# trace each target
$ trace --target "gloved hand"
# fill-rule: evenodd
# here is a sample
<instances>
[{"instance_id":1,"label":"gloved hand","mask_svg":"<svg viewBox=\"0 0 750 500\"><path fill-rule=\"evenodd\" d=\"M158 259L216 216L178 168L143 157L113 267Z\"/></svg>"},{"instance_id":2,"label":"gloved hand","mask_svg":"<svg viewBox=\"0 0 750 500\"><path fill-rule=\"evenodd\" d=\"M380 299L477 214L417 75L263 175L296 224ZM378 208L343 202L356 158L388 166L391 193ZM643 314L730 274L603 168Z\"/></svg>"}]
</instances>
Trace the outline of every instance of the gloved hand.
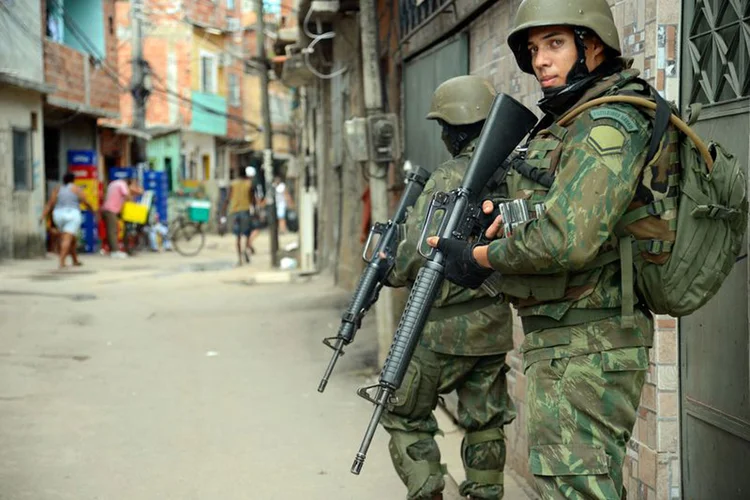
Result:
<instances>
[{"instance_id":1,"label":"gloved hand","mask_svg":"<svg viewBox=\"0 0 750 500\"><path fill-rule=\"evenodd\" d=\"M445 273L446 278L453 283L466 288L474 289L479 288L482 284L493 272L493 270L482 266L477 262L473 255L473 250L476 245L460 240L441 238L437 243L437 247L445 256Z\"/></svg>"}]
</instances>

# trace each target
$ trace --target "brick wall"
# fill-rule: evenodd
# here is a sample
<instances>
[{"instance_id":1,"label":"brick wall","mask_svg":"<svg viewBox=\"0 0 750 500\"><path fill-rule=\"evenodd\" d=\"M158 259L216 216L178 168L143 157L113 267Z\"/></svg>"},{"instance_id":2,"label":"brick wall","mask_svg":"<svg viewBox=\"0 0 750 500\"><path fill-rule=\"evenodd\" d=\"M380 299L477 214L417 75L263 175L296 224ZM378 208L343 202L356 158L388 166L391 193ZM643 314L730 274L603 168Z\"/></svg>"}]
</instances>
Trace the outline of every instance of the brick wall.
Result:
<instances>
[{"instance_id":1,"label":"brick wall","mask_svg":"<svg viewBox=\"0 0 750 500\"><path fill-rule=\"evenodd\" d=\"M204 0L191 0L186 2L184 8L187 16L193 21L206 25L223 29L226 25L226 4L224 1Z\"/></svg>"},{"instance_id":2,"label":"brick wall","mask_svg":"<svg viewBox=\"0 0 750 500\"><path fill-rule=\"evenodd\" d=\"M185 125L190 123L191 107L189 103L174 95L168 95L167 90L187 99L190 99L192 80L192 27L181 21L178 15L173 13L169 4L150 2L148 22L150 28L145 32L143 47L144 59L148 62L153 74L151 81L152 91L147 102L146 122L148 127ZM117 54L121 79L129 83L132 75L132 53L130 17L130 2L117 1L116 25L119 41ZM126 88L119 95L119 103L121 114L121 124L131 124L133 119L133 97Z\"/></svg>"},{"instance_id":3,"label":"brick wall","mask_svg":"<svg viewBox=\"0 0 750 500\"><path fill-rule=\"evenodd\" d=\"M49 97L67 100L75 104L83 104L110 113L115 113L119 111L118 99L119 91L117 81L118 66L116 37L114 29L110 31L110 17L114 23L115 9L114 0L102 0L106 53L105 60L96 65L89 55L45 38L44 51L45 79L58 89ZM46 2L42 0L42 16L46 26ZM88 83L85 79L88 74Z\"/></svg>"},{"instance_id":4,"label":"brick wall","mask_svg":"<svg viewBox=\"0 0 750 500\"><path fill-rule=\"evenodd\" d=\"M634 499L671 499L680 497L679 422L679 353L676 321L668 317L657 317L656 322L655 343L649 354L651 361L632 438L629 444L624 473L626 487ZM634 58L634 67L644 69L643 76L670 100L679 101L679 42L680 0L609 0L619 29L624 55ZM512 95L536 112L535 104L542 95L534 78L521 72L505 42L520 0L500 0L470 25L470 72L489 78L498 90ZM508 463L512 468L528 477L527 457L525 379L519 354L515 351L509 358L509 387L518 407L519 417L508 429ZM517 347L523 340L523 333L517 320L514 329L514 340Z\"/></svg>"}]
</instances>

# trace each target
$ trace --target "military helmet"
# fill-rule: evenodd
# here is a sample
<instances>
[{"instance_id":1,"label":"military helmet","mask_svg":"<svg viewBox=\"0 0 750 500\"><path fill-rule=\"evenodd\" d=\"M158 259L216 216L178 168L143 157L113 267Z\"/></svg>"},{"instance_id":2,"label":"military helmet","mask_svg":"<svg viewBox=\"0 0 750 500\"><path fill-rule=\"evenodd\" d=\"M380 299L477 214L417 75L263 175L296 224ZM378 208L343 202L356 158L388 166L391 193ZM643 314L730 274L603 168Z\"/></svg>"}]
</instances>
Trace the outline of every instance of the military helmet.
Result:
<instances>
[{"instance_id":1,"label":"military helmet","mask_svg":"<svg viewBox=\"0 0 750 500\"><path fill-rule=\"evenodd\" d=\"M587 28L596 34L606 46L612 49L619 55L621 54L619 37L612 12L606 0L578 0L574 2L570 0L523 0L516 13L513 28L508 37L508 45L513 52L520 69L527 73L533 74L531 58L527 48L527 32L530 28L546 26L567 25Z\"/></svg>"},{"instance_id":2,"label":"military helmet","mask_svg":"<svg viewBox=\"0 0 750 500\"><path fill-rule=\"evenodd\" d=\"M441 120L451 125L467 125L479 122L486 119L496 93L490 82L481 77L473 75L465 75L452 78L442 83L434 92L430 109L426 117L429 120Z\"/></svg>"}]
</instances>

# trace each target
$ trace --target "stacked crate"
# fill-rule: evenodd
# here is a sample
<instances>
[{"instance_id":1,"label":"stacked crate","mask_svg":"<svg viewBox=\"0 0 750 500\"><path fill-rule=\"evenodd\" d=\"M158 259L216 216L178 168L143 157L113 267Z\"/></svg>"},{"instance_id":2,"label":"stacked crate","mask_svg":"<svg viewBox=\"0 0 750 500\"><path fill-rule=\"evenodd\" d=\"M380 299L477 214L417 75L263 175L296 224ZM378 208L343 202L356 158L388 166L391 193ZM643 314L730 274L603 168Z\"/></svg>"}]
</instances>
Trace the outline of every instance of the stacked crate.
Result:
<instances>
[{"instance_id":1,"label":"stacked crate","mask_svg":"<svg viewBox=\"0 0 750 500\"><path fill-rule=\"evenodd\" d=\"M158 215L160 222L167 224L168 184L166 173L162 171L146 171L144 174L144 189L154 193L152 208Z\"/></svg>"},{"instance_id":2,"label":"stacked crate","mask_svg":"<svg viewBox=\"0 0 750 500\"><path fill-rule=\"evenodd\" d=\"M100 182L98 178L98 169L96 165L96 152L92 150L68 150L68 170L75 175L74 183L82 189L86 199L94 211L89 210L85 205L81 204L82 218L82 223L79 236L79 248L86 253L92 253L98 248L99 242L96 214L100 207Z\"/></svg>"}]
</instances>

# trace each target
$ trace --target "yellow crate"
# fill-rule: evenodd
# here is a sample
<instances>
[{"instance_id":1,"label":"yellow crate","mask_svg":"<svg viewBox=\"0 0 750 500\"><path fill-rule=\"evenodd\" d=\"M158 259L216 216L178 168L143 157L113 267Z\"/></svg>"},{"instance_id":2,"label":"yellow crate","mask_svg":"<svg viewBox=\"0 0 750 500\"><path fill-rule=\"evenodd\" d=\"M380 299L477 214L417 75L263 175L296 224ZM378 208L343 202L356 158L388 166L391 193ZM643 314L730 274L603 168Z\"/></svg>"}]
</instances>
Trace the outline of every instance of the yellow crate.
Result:
<instances>
[{"instance_id":1,"label":"yellow crate","mask_svg":"<svg viewBox=\"0 0 750 500\"><path fill-rule=\"evenodd\" d=\"M125 202L121 214L122 221L140 224L145 224L148 216L148 208L146 205L142 205L132 202Z\"/></svg>"}]
</instances>

